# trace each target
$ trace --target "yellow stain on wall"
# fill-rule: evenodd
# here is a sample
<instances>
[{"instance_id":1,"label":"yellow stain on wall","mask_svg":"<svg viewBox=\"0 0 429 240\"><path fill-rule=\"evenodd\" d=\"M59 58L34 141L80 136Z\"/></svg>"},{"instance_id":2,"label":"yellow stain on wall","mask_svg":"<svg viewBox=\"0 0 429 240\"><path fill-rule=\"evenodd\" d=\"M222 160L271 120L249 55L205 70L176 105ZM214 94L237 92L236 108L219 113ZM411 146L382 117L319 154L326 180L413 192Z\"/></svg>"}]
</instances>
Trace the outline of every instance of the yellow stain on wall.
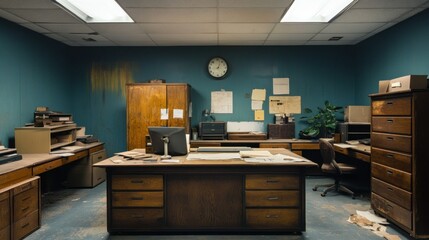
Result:
<instances>
[{"instance_id":1,"label":"yellow stain on wall","mask_svg":"<svg viewBox=\"0 0 429 240\"><path fill-rule=\"evenodd\" d=\"M120 92L124 97L126 93L126 84L134 82L132 71L132 64L125 62L120 62L122 63L110 64L92 63L90 74L91 82L91 87L93 92L99 90L103 91Z\"/></svg>"}]
</instances>

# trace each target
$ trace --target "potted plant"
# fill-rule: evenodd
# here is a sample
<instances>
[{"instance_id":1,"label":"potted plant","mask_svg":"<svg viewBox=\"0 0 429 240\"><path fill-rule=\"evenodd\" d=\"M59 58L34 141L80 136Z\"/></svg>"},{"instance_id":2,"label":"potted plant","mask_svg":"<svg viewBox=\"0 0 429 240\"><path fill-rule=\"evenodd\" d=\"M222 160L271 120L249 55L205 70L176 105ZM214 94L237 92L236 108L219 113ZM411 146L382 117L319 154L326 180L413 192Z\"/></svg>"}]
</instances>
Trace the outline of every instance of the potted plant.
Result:
<instances>
[{"instance_id":1,"label":"potted plant","mask_svg":"<svg viewBox=\"0 0 429 240\"><path fill-rule=\"evenodd\" d=\"M340 112L342 108L334 105L329 102L325 100L324 107L318 107L318 112L311 116L305 116L301 117L301 120L306 122L308 126L302 130L301 130L299 134L301 138L311 139L316 138L332 137L332 135L335 131L336 126L337 122L336 113ZM309 108L305 108L304 111L305 114L311 114L314 112Z\"/></svg>"}]
</instances>

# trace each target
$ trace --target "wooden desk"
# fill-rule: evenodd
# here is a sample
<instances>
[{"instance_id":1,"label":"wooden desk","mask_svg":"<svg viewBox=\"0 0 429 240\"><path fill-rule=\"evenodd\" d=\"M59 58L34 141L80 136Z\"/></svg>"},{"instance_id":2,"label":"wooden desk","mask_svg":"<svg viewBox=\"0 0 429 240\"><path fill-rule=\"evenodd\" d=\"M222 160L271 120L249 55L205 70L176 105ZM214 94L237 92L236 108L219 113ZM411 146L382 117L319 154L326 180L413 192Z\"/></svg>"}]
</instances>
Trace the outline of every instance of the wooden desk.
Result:
<instances>
[{"instance_id":1,"label":"wooden desk","mask_svg":"<svg viewBox=\"0 0 429 240\"><path fill-rule=\"evenodd\" d=\"M305 168L318 166L309 160L302 162L274 163L247 163L241 160L222 160L216 161L210 160L186 160L185 156L173 158L180 159L180 163L144 163L138 160L115 163L111 161L123 157L115 156L94 165L107 169L107 229L109 233L117 234L142 232L147 233L203 233L211 232L215 233L294 232L305 231ZM274 154L279 153L301 157L285 149L267 149Z\"/></svg>"},{"instance_id":2,"label":"wooden desk","mask_svg":"<svg viewBox=\"0 0 429 240\"><path fill-rule=\"evenodd\" d=\"M343 154L349 157L350 157L366 162L370 163L371 155L371 146L366 145L362 144L350 145L354 147L349 147L345 148L338 144L334 144L334 148L337 153Z\"/></svg>"}]
</instances>

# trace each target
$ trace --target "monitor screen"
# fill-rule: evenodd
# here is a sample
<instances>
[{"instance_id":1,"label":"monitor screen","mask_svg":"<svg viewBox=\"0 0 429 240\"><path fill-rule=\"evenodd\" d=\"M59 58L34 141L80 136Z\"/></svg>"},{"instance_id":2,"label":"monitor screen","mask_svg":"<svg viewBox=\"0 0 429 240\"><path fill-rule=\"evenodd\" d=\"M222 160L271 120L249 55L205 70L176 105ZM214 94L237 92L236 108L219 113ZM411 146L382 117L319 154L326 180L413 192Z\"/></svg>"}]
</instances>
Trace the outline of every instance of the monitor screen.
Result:
<instances>
[{"instance_id":1,"label":"monitor screen","mask_svg":"<svg viewBox=\"0 0 429 240\"><path fill-rule=\"evenodd\" d=\"M164 143L163 138L168 136L168 155L174 156L187 155L187 144L185 131L185 127L148 127L149 133L151 139L153 151L155 154L164 155Z\"/></svg>"}]
</instances>

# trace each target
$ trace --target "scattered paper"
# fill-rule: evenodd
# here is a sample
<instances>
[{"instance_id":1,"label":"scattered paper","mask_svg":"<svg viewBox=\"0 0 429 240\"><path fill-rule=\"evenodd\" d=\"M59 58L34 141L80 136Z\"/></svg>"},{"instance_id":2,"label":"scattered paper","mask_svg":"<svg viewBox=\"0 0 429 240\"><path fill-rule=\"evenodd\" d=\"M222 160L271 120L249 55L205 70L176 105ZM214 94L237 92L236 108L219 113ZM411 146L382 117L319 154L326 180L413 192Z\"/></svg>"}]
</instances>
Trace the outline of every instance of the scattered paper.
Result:
<instances>
[{"instance_id":1,"label":"scattered paper","mask_svg":"<svg viewBox=\"0 0 429 240\"><path fill-rule=\"evenodd\" d=\"M252 150L250 151L240 151L239 153L240 157L246 158L247 157L269 157L274 156L271 153L271 152L264 150Z\"/></svg>"},{"instance_id":2,"label":"scattered paper","mask_svg":"<svg viewBox=\"0 0 429 240\"><path fill-rule=\"evenodd\" d=\"M82 146L67 146L60 148L64 150L74 151L79 150L83 148Z\"/></svg>"},{"instance_id":3,"label":"scattered paper","mask_svg":"<svg viewBox=\"0 0 429 240\"><path fill-rule=\"evenodd\" d=\"M211 94L211 113L233 113L233 92L231 91L212 91Z\"/></svg>"},{"instance_id":4,"label":"scattered paper","mask_svg":"<svg viewBox=\"0 0 429 240\"><path fill-rule=\"evenodd\" d=\"M289 94L290 92L289 82L289 78L273 78L273 94L276 95L285 94Z\"/></svg>"},{"instance_id":5,"label":"scattered paper","mask_svg":"<svg viewBox=\"0 0 429 240\"><path fill-rule=\"evenodd\" d=\"M349 144L339 143L334 143L334 147L335 146L342 148L352 148L353 146Z\"/></svg>"},{"instance_id":6,"label":"scattered paper","mask_svg":"<svg viewBox=\"0 0 429 240\"><path fill-rule=\"evenodd\" d=\"M256 157L244 158L242 159L246 162L253 163L277 163L296 162L304 162L308 161L308 160L301 158L290 156L281 154L277 154L272 156L266 157Z\"/></svg>"},{"instance_id":7,"label":"scattered paper","mask_svg":"<svg viewBox=\"0 0 429 240\"><path fill-rule=\"evenodd\" d=\"M364 217L370 221L373 222L381 224L389 224L386 219L375 215L373 212L369 211L362 211L356 210L356 213L360 216Z\"/></svg>"},{"instance_id":8,"label":"scattered paper","mask_svg":"<svg viewBox=\"0 0 429 240\"><path fill-rule=\"evenodd\" d=\"M388 224L386 220L386 219L375 216L372 212L368 211L357 211L356 210L357 214L351 214L347 221L351 223L355 224L363 228L371 230L373 233L388 240L400 240L400 237L397 235L390 234L386 232L386 227L380 224Z\"/></svg>"},{"instance_id":9,"label":"scattered paper","mask_svg":"<svg viewBox=\"0 0 429 240\"><path fill-rule=\"evenodd\" d=\"M187 160L226 160L241 159L241 157L239 153L221 153L207 154L195 153L191 153L187 155Z\"/></svg>"},{"instance_id":10,"label":"scattered paper","mask_svg":"<svg viewBox=\"0 0 429 240\"><path fill-rule=\"evenodd\" d=\"M168 109L163 108L159 110L161 111L160 112L161 120L168 120Z\"/></svg>"},{"instance_id":11,"label":"scattered paper","mask_svg":"<svg viewBox=\"0 0 429 240\"><path fill-rule=\"evenodd\" d=\"M126 152L115 153L115 155L124 157L129 158L136 159L151 158L152 156L153 155L149 155L143 152L133 151L124 151Z\"/></svg>"},{"instance_id":12,"label":"scattered paper","mask_svg":"<svg viewBox=\"0 0 429 240\"><path fill-rule=\"evenodd\" d=\"M178 159L164 159L162 160L161 161L161 162L166 163L178 163L181 161Z\"/></svg>"},{"instance_id":13,"label":"scattered paper","mask_svg":"<svg viewBox=\"0 0 429 240\"><path fill-rule=\"evenodd\" d=\"M264 110L256 110L255 109L254 114L255 121L264 121Z\"/></svg>"},{"instance_id":14,"label":"scattered paper","mask_svg":"<svg viewBox=\"0 0 429 240\"><path fill-rule=\"evenodd\" d=\"M251 105L251 109L254 110L258 110L262 109L263 105L263 101L257 100L252 100Z\"/></svg>"}]
</instances>

